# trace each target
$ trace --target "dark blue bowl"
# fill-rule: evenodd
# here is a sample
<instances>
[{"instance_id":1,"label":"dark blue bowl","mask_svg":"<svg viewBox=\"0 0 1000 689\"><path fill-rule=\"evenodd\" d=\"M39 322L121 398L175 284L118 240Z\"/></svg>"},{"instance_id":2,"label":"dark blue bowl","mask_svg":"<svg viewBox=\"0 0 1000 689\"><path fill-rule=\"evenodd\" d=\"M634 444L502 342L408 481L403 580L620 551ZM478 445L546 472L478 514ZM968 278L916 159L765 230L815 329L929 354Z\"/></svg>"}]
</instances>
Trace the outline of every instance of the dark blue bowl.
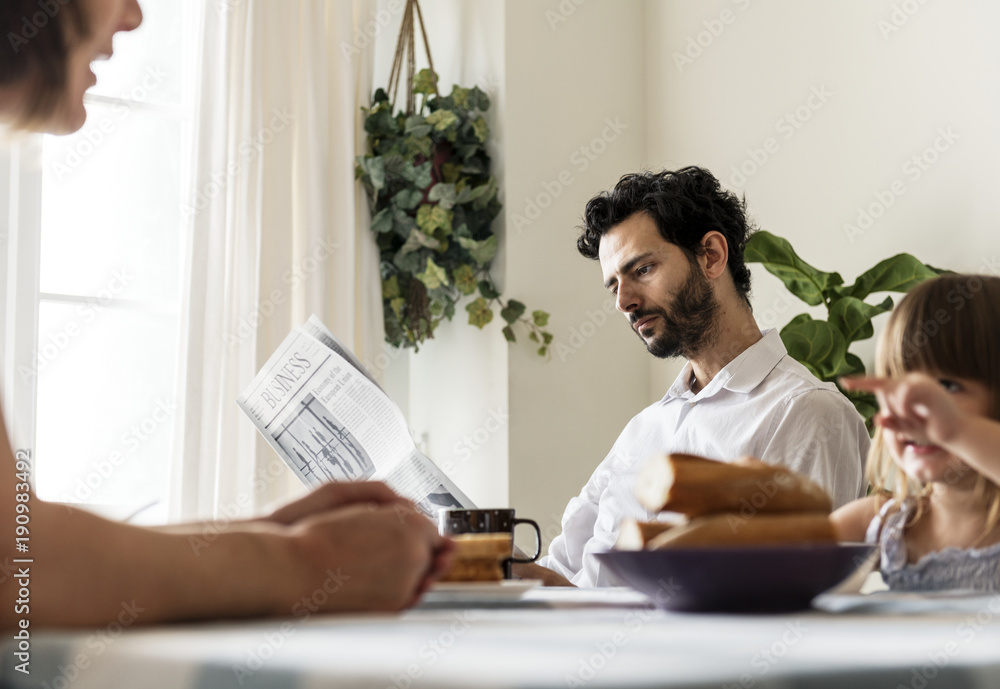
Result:
<instances>
[{"instance_id":1,"label":"dark blue bowl","mask_svg":"<svg viewBox=\"0 0 1000 689\"><path fill-rule=\"evenodd\" d=\"M612 551L596 555L611 571L630 586L648 595L662 608L679 611L782 612L807 608L815 596L839 584L867 560L876 546L863 544L805 544L807 545L685 548L647 551Z\"/></svg>"}]
</instances>

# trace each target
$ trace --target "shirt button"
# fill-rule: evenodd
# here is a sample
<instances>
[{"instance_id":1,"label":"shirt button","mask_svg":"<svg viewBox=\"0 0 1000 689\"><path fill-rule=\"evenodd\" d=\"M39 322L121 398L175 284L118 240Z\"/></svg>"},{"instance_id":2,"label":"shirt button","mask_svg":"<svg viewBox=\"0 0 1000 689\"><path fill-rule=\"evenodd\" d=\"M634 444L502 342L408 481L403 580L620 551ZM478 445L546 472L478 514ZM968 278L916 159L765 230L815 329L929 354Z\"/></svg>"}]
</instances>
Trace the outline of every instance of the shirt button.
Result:
<instances>
[{"instance_id":1,"label":"shirt button","mask_svg":"<svg viewBox=\"0 0 1000 689\"><path fill-rule=\"evenodd\" d=\"M693 400L688 403L691 408L697 404L697 401Z\"/></svg>"}]
</instances>

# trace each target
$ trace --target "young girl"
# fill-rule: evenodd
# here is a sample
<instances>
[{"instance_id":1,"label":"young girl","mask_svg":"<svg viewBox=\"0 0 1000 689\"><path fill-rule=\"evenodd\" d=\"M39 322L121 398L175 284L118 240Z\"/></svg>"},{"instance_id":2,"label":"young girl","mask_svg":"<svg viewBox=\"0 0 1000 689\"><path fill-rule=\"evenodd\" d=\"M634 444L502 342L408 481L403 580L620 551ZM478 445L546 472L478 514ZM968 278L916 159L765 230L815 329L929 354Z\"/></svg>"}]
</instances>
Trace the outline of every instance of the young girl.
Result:
<instances>
[{"instance_id":1,"label":"young girl","mask_svg":"<svg viewBox=\"0 0 1000 689\"><path fill-rule=\"evenodd\" d=\"M894 310L879 344L876 376L841 381L847 389L872 391L877 396L880 411L876 419L879 426L869 458L868 474L874 490L871 496L847 504L831 515L839 540L879 543L882 576L893 590L972 589L982 591L1000 591L1000 343L1000 278L949 274L917 285Z\"/></svg>"}]
</instances>

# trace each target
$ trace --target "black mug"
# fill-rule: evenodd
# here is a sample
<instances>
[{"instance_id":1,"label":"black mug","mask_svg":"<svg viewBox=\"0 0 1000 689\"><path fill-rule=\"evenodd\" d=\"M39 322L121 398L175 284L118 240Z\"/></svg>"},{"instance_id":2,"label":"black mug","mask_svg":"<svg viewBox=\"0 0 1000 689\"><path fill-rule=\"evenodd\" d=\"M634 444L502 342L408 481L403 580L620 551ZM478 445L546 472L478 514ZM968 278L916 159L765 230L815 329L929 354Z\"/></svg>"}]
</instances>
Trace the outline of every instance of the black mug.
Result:
<instances>
[{"instance_id":1,"label":"black mug","mask_svg":"<svg viewBox=\"0 0 1000 689\"><path fill-rule=\"evenodd\" d=\"M527 563L534 562L539 558L541 550L541 537L539 525L534 520L515 518L515 509L444 509L439 512L439 530L441 535L448 536L476 533L500 533L509 534L511 538L511 557L503 561L504 577L509 580L512 576L512 563ZM528 524L533 527L536 537L535 555L527 558L515 557L513 544L515 529L518 524Z\"/></svg>"}]
</instances>

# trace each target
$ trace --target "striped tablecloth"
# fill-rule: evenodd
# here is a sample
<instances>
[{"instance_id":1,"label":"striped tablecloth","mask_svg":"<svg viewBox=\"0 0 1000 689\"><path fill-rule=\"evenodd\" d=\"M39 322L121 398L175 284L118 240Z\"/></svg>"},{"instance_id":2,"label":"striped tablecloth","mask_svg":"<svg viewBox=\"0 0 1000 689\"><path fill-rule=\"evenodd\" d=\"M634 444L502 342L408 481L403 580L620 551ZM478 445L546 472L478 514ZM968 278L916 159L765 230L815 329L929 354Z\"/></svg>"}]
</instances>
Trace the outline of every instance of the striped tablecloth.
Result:
<instances>
[{"instance_id":1,"label":"striped tablecloth","mask_svg":"<svg viewBox=\"0 0 1000 689\"><path fill-rule=\"evenodd\" d=\"M106 689L110 687L190 689L256 688L281 689L337 688L408 689L412 687L689 687L742 688L841 687L883 689L1000 688L1000 596L947 598L875 596L825 597L817 609L786 615L677 614L651 609L640 595L615 589L593 591L537 589L515 604L457 605L441 601L395 616L317 616L276 621L37 633L32 636L30 676L16 671L9 639L3 650L1 684L12 689Z\"/></svg>"}]
</instances>

